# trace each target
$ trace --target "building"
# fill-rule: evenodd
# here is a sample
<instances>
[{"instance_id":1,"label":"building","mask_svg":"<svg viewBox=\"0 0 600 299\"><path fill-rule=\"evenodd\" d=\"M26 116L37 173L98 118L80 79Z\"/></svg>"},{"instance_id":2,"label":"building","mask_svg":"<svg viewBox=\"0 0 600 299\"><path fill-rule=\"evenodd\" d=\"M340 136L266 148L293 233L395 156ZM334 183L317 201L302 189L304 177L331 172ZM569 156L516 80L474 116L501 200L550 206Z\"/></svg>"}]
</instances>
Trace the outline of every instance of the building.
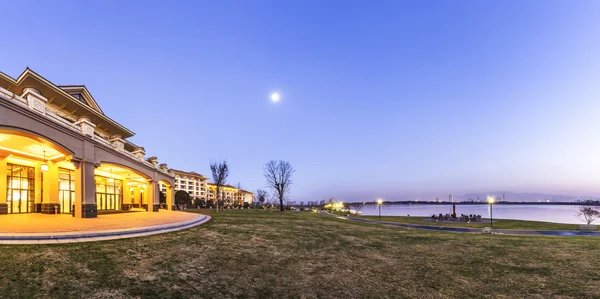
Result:
<instances>
[{"instance_id":1,"label":"building","mask_svg":"<svg viewBox=\"0 0 600 299\"><path fill-rule=\"evenodd\" d=\"M123 210L138 208L154 212L159 211L159 184L165 186L168 207L172 207L174 176L168 172L167 164L159 164L157 157L145 158L145 149L126 140L135 134L105 114L87 88L83 85L58 86L28 68L16 79L0 72L0 214L33 213L72 213L76 217L86 218L97 217L98 213L107 210Z\"/></svg>"},{"instance_id":2,"label":"building","mask_svg":"<svg viewBox=\"0 0 600 299\"><path fill-rule=\"evenodd\" d=\"M208 178L202 175L195 172L188 172L180 170L173 169L169 169L170 173L174 174L175 178L175 184L174 190L177 191L182 190L187 192L193 200L200 200L205 201L207 198L207 182ZM166 189L166 186L161 186L161 190L163 193Z\"/></svg>"},{"instance_id":3,"label":"building","mask_svg":"<svg viewBox=\"0 0 600 299\"><path fill-rule=\"evenodd\" d=\"M219 194L219 199L224 201L225 205L232 205L236 203L241 206L245 203L252 203L254 195L253 193L230 185L224 185L220 187ZM216 187L213 183L207 183L208 191L208 200L215 201Z\"/></svg>"}]
</instances>

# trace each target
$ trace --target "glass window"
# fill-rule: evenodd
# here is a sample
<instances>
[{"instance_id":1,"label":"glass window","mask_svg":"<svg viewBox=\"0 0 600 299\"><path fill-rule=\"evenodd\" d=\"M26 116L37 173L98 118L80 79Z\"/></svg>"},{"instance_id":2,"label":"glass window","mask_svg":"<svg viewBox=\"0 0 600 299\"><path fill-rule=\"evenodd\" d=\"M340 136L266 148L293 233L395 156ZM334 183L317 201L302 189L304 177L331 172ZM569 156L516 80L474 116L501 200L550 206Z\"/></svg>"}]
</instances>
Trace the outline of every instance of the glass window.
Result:
<instances>
[{"instance_id":1,"label":"glass window","mask_svg":"<svg viewBox=\"0 0 600 299\"><path fill-rule=\"evenodd\" d=\"M96 186L96 203L98 211L103 210L117 210L121 209L122 203L122 180L112 179L114 180L109 180L109 178L100 176L95 176Z\"/></svg>"},{"instance_id":2,"label":"glass window","mask_svg":"<svg viewBox=\"0 0 600 299\"><path fill-rule=\"evenodd\" d=\"M61 168L59 171L59 200L61 213L69 213L73 212L73 206L75 202L75 189L74 172L70 170Z\"/></svg>"},{"instance_id":3,"label":"glass window","mask_svg":"<svg viewBox=\"0 0 600 299\"><path fill-rule=\"evenodd\" d=\"M15 164L7 163L7 195L8 213L28 213L34 211L34 204L35 194L34 190L35 184L35 168Z\"/></svg>"}]
</instances>

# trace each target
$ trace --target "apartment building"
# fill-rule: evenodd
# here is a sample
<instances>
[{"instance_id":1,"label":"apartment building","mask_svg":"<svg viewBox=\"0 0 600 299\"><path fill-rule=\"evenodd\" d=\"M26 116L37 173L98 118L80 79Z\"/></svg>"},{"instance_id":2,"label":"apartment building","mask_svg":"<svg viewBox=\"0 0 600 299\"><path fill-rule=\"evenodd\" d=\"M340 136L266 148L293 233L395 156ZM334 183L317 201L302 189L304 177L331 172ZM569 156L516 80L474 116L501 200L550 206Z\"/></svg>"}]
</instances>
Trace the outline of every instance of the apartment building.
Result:
<instances>
[{"instance_id":1,"label":"apartment building","mask_svg":"<svg viewBox=\"0 0 600 299\"><path fill-rule=\"evenodd\" d=\"M169 172L173 174L175 178L175 182L174 186L175 192L181 190L186 191L190 196L192 200L207 200L207 182L208 178L198 173L191 171L191 172L180 170L174 169L170 169ZM161 191L163 191L163 187L161 185Z\"/></svg>"},{"instance_id":2,"label":"apartment building","mask_svg":"<svg viewBox=\"0 0 600 299\"><path fill-rule=\"evenodd\" d=\"M219 199L222 199L226 204L231 205L235 203L242 205L245 203L252 204L254 193L241 189L235 187L231 185L224 185L220 187L219 193L220 193ZM212 183L207 183L208 191L208 199L214 201L215 201L216 185Z\"/></svg>"}]
</instances>

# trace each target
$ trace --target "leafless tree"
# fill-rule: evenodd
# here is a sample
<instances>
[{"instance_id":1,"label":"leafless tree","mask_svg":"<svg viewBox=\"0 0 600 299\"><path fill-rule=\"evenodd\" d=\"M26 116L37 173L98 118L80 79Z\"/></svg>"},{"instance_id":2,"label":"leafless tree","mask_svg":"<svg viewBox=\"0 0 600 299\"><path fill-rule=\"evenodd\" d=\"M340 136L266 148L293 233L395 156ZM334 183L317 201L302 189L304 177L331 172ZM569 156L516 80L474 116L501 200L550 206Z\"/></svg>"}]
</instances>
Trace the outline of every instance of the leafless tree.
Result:
<instances>
[{"instance_id":1,"label":"leafless tree","mask_svg":"<svg viewBox=\"0 0 600 299\"><path fill-rule=\"evenodd\" d=\"M600 212L597 207L586 206L582 206L581 208L580 206L580 213L577 215L588 224L586 225L591 225L591 223L600 218Z\"/></svg>"},{"instance_id":2,"label":"leafless tree","mask_svg":"<svg viewBox=\"0 0 600 299\"><path fill-rule=\"evenodd\" d=\"M267 191L262 189L257 189L255 196L256 203L257 207L259 204L261 205L265 202L268 195Z\"/></svg>"},{"instance_id":3,"label":"leafless tree","mask_svg":"<svg viewBox=\"0 0 600 299\"><path fill-rule=\"evenodd\" d=\"M221 187L226 183L227 178L229 174L229 169L226 161L225 160L221 162L214 162L210 163L210 167L212 174L214 184L216 188L215 193L216 211L218 212L218 206L219 195Z\"/></svg>"},{"instance_id":4,"label":"leafless tree","mask_svg":"<svg viewBox=\"0 0 600 299\"><path fill-rule=\"evenodd\" d=\"M288 161L278 160L270 160L265 166L265 172L264 174L267 181L267 186L273 190L273 195L279 199L280 211L284 211L284 206L283 204L290 190L292 182L291 178L294 171L291 165Z\"/></svg>"}]
</instances>

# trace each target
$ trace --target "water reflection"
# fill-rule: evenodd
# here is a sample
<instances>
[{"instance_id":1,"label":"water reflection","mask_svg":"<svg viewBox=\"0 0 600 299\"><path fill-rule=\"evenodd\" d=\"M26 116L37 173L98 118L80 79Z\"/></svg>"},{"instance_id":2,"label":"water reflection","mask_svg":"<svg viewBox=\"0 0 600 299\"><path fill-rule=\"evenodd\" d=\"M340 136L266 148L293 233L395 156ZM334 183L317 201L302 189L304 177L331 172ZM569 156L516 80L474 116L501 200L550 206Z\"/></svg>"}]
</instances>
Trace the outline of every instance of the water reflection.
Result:
<instances>
[{"instance_id":1,"label":"water reflection","mask_svg":"<svg viewBox=\"0 0 600 299\"><path fill-rule=\"evenodd\" d=\"M494 204L493 211L493 215L494 219L510 219L540 221L575 224L582 224L585 222L577 216L580 206L572 205L512 205ZM381 210L382 216L421 216L428 217L434 214L452 214L452 205L442 205L434 204L428 205L418 204L404 205L387 205L383 204ZM490 205L456 205L456 211L457 215L465 214L468 215L473 214L480 215L485 218L490 218ZM376 205L365 205L362 209L363 215L377 215L378 213Z\"/></svg>"}]
</instances>

